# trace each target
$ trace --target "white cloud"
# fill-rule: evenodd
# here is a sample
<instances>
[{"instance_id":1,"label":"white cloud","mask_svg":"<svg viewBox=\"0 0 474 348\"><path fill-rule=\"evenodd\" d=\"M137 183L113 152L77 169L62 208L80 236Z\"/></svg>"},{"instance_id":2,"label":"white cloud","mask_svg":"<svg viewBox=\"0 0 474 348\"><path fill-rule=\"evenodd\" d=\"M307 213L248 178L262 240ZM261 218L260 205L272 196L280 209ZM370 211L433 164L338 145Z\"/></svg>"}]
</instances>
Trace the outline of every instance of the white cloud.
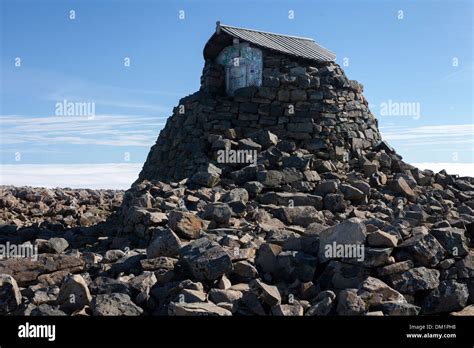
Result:
<instances>
[{"instance_id":1,"label":"white cloud","mask_svg":"<svg viewBox=\"0 0 474 348\"><path fill-rule=\"evenodd\" d=\"M435 172L438 172L444 169L449 174L454 175L456 174L462 176L474 176L474 163L462 163L454 162L436 163L432 163L425 162L421 163L409 163L422 170L429 169Z\"/></svg>"},{"instance_id":2,"label":"white cloud","mask_svg":"<svg viewBox=\"0 0 474 348\"><path fill-rule=\"evenodd\" d=\"M162 117L127 115L105 115L95 115L92 119L85 116L58 116L36 117L17 115L8 115L0 116L1 132L0 145L29 143L45 145L52 144L77 144L123 146L141 146L148 147L154 143L160 130L165 124L166 118Z\"/></svg>"},{"instance_id":3,"label":"white cloud","mask_svg":"<svg viewBox=\"0 0 474 348\"><path fill-rule=\"evenodd\" d=\"M460 124L456 125L447 125L425 126L414 127L402 126L392 126L380 127L380 131L384 139L390 141L403 141L403 145L421 145L454 144L474 144L474 124Z\"/></svg>"},{"instance_id":4,"label":"white cloud","mask_svg":"<svg viewBox=\"0 0 474 348\"><path fill-rule=\"evenodd\" d=\"M83 188L100 189L128 189L133 182L137 179L142 166L140 163L109 163L105 164L24 164L0 165L0 185L26 186L43 187L53 188L58 187Z\"/></svg>"}]
</instances>

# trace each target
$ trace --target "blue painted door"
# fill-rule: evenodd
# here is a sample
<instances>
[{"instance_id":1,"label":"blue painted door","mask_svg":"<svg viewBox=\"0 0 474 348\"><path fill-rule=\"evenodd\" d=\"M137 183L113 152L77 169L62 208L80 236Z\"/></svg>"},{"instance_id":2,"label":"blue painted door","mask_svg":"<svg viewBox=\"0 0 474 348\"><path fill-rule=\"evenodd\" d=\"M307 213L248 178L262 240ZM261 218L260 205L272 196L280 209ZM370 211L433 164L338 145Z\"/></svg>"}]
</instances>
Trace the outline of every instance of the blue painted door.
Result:
<instances>
[{"instance_id":1,"label":"blue painted door","mask_svg":"<svg viewBox=\"0 0 474 348\"><path fill-rule=\"evenodd\" d=\"M232 65L226 69L228 69L226 76L227 82L227 90L230 95L233 95L233 92L238 89L246 86L246 77L247 69L245 64L241 64L237 66Z\"/></svg>"}]
</instances>

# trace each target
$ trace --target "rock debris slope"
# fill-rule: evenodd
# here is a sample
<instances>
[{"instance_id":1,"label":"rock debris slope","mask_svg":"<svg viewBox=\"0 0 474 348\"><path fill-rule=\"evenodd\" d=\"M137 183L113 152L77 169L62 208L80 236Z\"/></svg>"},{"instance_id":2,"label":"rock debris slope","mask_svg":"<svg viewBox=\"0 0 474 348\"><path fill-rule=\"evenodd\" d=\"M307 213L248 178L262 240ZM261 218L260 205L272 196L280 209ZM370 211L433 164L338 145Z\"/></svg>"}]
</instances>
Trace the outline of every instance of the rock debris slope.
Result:
<instances>
[{"instance_id":1,"label":"rock debris slope","mask_svg":"<svg viewBox=\"0 0 474 348\"><path fill-rule=\"evenodd\" d=\"M99 315L308 315L415 315L438 314L472 315L474 311L474 258L473 239L474 178L418 169L408 164L381 138L375 117L371 114L360 83L348 79L337 63L302 60L263 49L262 85L237 89L232 97L225 94L225 69L211 60L206 61L199 91L180 100L151 150L138 179L124 195L122 204L107 223L72 234L57 232L53 243L34 236L28 243L41 246L38 263L22 260L0 260L1 309L6 313L41 315L62 314ZM71 295L78 300L70 303Z\"/></svg>"}]
</instances>

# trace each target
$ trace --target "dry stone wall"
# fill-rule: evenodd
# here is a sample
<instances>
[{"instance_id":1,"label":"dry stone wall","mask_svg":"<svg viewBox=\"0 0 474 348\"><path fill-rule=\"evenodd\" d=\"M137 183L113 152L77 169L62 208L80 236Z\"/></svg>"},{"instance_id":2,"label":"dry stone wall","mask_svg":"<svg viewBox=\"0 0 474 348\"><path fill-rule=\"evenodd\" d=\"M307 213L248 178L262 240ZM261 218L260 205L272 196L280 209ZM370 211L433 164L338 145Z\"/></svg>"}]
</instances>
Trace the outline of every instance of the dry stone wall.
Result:
<instances>
[{"instance_id":1,"label":"dry stone wall","mask_svg":"<svg viewBox=\"0 0 474 348\"><path fill-rule=\"evenodd\" d=\"M362 93L364 87L356 81L348 79L341 68L333 62L319 64L312 62L291 59L286 56L278 55L264 50L263 83L261 87L247 87L237 90L234 97L226 96L224 69L219 65L210 61L206 62L201 79L201 89L194 94L181 99L150 152L137 183L145 179L151 180L178 181L185 178L191 178L198 170L206 170L207 163L212 163L221 168L224 167L217 160L217 151L224 148L239 150L254 148L260 152L267 149L247 143L251 141L257 143L267 130L276 135L278 139L290 141L295 149L303 149L323 160L336 160L348 164L350 159L358 157L362 150L376 146L381 139L377 126L377 121L368 108L368 104Z\"/></svg>"}]
</instances>

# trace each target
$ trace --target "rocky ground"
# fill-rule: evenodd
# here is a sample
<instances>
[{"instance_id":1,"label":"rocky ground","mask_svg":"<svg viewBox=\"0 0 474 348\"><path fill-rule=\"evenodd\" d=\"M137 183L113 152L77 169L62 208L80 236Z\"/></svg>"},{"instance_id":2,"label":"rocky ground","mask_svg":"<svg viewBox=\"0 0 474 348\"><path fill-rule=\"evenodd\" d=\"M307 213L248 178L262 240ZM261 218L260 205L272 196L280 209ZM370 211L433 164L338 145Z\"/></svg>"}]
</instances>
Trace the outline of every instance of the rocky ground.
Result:
<instances>
[{"instance_id":1,"label":"rocky ground","mask_svg":"<svg viewBox=\"0 0 474 348\"><path fill-rule=\"evenodd\" d=\"M220 169L210 164L207 170L179 183L167 183L145 180L126 192L58 189L54 190L4 187L0 200L1 216L0 237L2 245L13 244L36 248L39 259L9 258L0 261L0 313L26 315L389 315L424 315L433 314L474 315L474 179L420 170L408 165L385 144L352 161L349 168L335 161L319 159L268 132L267 136L248 140L260 146L258 164ZM337 246L350 247L338 254ZM351 249L362 253L349 255Z\"/></svg>"},{"instance_id":2,"label":"rocky ground","mask_svg":"<svg viewBox=\"0 0 474 348\"><path fill-rule=\"evenodd\" d=\"M39 226L55 231L59 231L70 228L79 227L89 227L106 220L113 210L121 205L124 191L108 190L76 189L62 188L51 189L43 188L0 186L0 225L12 224L18 227Z\"/></svg>"}]
</instances>

